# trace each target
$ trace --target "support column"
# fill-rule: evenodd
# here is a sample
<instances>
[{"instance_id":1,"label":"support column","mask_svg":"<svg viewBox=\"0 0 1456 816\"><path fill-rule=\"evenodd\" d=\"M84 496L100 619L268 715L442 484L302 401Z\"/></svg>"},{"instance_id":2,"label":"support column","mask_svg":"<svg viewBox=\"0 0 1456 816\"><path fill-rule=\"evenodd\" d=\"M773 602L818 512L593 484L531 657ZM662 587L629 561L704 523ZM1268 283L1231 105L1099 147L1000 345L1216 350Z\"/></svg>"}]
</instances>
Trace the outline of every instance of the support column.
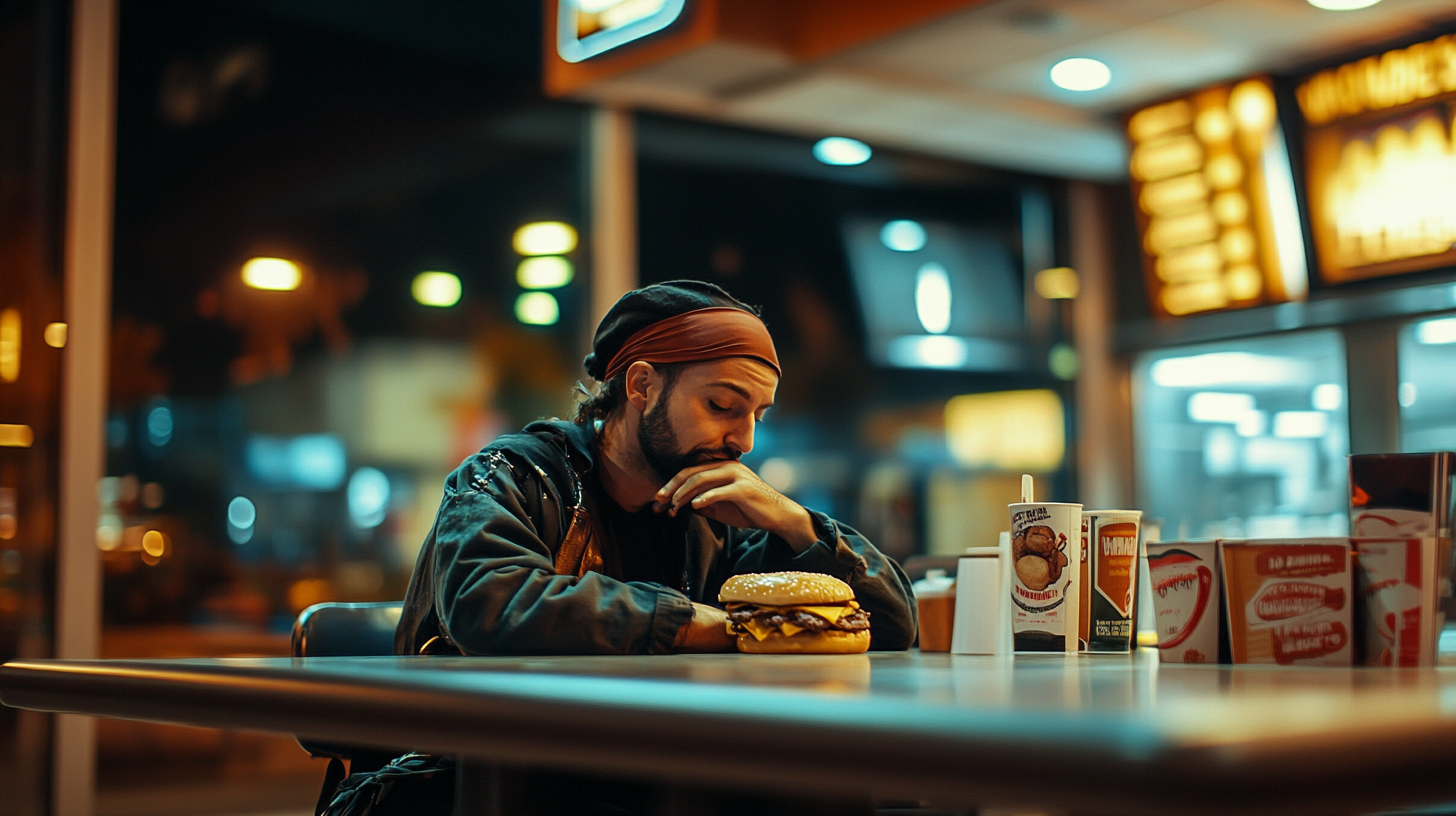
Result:
<instances>
[{"instance_id":1,"label":"support column","mask_svg":"<svg viewBox=\"0 0 1456 816\"><path fill-rule=\"evenodd\" d=\"M1081 284L1078 298L1074 302L1074 341L1080 369L1076 384L1077 435L1076 446L1080 499L1089 509L1131 507L1133 502L1133 459L1130 373L1127 361L1113 354L1111 339L1114 330L1115 278L1110 241L1110 227L1105 216L1105 202L1097 187L1089 182L1073 182L1068 186L1071 256Z\"/></svg>"},{"instance_id":2,"label":"support column","mask_svg":"<svg viewBox=\"0 0 1456 816\"><path fill-rule=\"evenodd\" d=\"M1351 454L1392 453L1401 451L1400 413L1398 399L1399 377L1398 346L1399 324L1381 322L1346 326L1343 330L1347 369L1348 417Z\"/></svg>"},{"instance_id":3,"label":"support column","mask_svg":"<svg viewBox=\"0 0 1456 816\"><path fill-rule=\"evenodd\" d=\"M638 286L637 261L637 207L635 138L632 114L629 110L599 106L592 111L589 132L589 161L591 229L590 323L587 338L612 305L624 294Z\"/></svg>"},{"instance_id":4,"label":"support column","mask_svg":"<svg viewBox=\"0 0 1456 816\"><path fill-rule=\"evenodd\" d=\"M98 656L100 629L100 557L96 542L99 481L104 472L106 394L111 285L117 49L117 0L73 0L68 176L65 249L65 307L68 335L63 362L55 655L60 658L93 658ZM52 812L55 816L88 816L93 812L95 772L95 727L92 718L57 714L53 755Z\"/></svg>"}]
</instances>

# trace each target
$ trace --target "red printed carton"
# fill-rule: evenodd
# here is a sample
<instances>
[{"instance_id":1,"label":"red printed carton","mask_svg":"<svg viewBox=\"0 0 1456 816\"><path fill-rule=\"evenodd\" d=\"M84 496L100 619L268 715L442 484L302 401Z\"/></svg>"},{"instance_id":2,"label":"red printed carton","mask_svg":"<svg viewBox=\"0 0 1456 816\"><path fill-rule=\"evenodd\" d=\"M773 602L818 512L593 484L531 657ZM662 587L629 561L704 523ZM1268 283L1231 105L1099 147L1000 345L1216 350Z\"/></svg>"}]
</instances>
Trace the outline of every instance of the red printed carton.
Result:
<instances>
[{"instance_id":1,"label":"red printed carton","mask_svg":"<svg viewBox=\"0 0 1456 816\"><path fill-rule=\"evenodd\" d=\"M1363 639L1359 662L1367 666L1422 667L1435 665L1440 619L1438 612L1440 540L1429 538L1355 539L1356 561L1356 622Z\"/></svg>"},{"instance_id":2,"label":"red printed carton","mask_svg":"<svg viewBox=\"0 0 1456 816\"><path fill-rule=\"evenodd\" d=\"M1353 653L1351 540L1344 538L1223 541L1218 542L1225 579L1224 594L1233 663L1351 666Z\"/></svg>"},{"instance_id":3,"label":"red printed carton","mask_svg":"<svg viewBox=\"0 0 1456 816\"><path fill-rule=\"evenodd\" d=\"M1219 641L1221 594L1216 541L1201 542L1148 542L1147 549L1151 594L1159 643L1160 663L1220 663Z\"/></svg>"}]
</instances>

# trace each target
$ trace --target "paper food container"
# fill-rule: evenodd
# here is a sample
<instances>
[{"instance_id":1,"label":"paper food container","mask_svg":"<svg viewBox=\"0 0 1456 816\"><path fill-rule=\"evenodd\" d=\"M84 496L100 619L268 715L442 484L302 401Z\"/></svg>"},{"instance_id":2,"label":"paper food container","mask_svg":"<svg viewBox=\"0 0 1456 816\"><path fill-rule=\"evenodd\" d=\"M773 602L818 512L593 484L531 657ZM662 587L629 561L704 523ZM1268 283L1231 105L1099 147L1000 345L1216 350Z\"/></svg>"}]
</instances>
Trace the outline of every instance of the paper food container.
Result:
<instances>
[{"instance_id":1,"label":"paper food container","mask_svg":"<svg viewBox=\"0 0 1456 816\"><path fill-rule=\"evenodd\" d=\"M1452 544L1453 517L1456 513L1456 453L1442 452L1394 454L1357 454L1349 457L1350 495L1350 527L1352 535L1360 539L1433 538L1437 540L1436 570L1437 630L1444 624L1444 601L1452 596L1453 551Z\"/></svg>"},{"instance_id":2,"label":"paper food container","mask_svg":"<svg viewBox=\"0 0 1456 816\"><path fill-rule=\"evenodd\" d=\"M1233 541L1219 541L1219 552L1224 574L1224 597L1233 663L1254 664L1350 666L1353 658L1353 574L1349 538L1310 538Z\"/></svg>"},{"instance_id":3,"label":"paper food container","mask_svg":"<svg viewBox=\"0 0 1456 816\"><path fill-rule=\"evenodd\" d=\"M1437 566L1440 548L1437 538L1355 539L1356 562L1355 573L1356 588L1355 611L1359 651L1358 662L1366 666L1420 667L1435 666L1439 631Z\"/></svg>"},{"instance_id":4,"label":"paper food container","mask_svg":"<svg viewBox=\"0 0 1456 816\"><path fill-rule=\"evenodd\" d=\"M1158 637L1160 663L1220 663L1220 628L1222 624L1221 604L1222 598L1218 542L1150 542L1146 544L1151 599Z\"/></svg>"},{"instance_id":5,"label":"paper food container","mask_svg":"<svg viewBox=\"0 0 1456 816\"><path fill-rule=\"evenodd\" d=\"M1138 587L1139 531L1141 510L1100 510L1082 512L1080 575L1081 579L1079 626L1079 648L1083 651L1103 653L1130 653L1134 639L1134 601Z\"/></svg>"},{"instance_id":6,"label":"paper food container","mask_svg":"<svg viewBox=\"0 0 1456 816\"><path fill-rule=\"evenodd\" d=\"M1015 652L1078 653L1078 645L1081 580L1079 573L1080 561L1082 504L1039 502L1011 504L1011 579L1008 593L1012 602L1012 628Z\"/></svg>"}]
</instances>

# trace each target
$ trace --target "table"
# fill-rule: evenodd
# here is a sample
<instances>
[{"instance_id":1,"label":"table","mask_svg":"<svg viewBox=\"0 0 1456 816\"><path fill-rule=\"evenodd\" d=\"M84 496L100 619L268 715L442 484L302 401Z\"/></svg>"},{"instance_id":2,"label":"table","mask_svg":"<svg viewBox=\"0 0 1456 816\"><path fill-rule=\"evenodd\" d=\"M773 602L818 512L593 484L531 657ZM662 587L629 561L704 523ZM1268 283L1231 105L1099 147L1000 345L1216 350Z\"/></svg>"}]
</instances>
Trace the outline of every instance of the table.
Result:
<instances>
[{"instance_id":1,"label":"table","mask_svg":"<svg viewBox=\"0 0 1456 816\"><path fill-rule=\"evenodd\" d=\"M329 741L447 752L471 758L673 780L799 791L863 791L874 795L1000 807L1030 806L1079 813L1354 813L1456 797L1456 669L1401 670L1157 665L1156 655L974 657L910 652L861 655L692 655L649 657L190 659L154 660L23 660L0 666L0 702L14 707L215 727L294 733Z\"/></svg>"}]
</instances>

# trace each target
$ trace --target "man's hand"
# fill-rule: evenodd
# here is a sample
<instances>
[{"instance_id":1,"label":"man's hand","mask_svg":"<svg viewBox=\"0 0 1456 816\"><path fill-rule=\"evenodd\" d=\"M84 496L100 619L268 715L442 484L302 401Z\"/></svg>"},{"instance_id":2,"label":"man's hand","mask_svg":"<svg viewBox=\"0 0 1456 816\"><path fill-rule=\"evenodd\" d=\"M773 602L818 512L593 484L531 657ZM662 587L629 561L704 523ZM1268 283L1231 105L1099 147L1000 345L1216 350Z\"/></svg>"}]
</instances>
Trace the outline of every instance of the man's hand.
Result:
<instances>
[{"instance_id":1,"label":"man's hand","mask_svg":"<svg viewBox=\"0 0 1456 816\"><path fill-rule=\"evenodd\" d=\"M681 628L674 643L675 648L680 652L727 652L736 651L737 638L727 632L728 618L726 612L715 607L693 602L693 615L690 621Z\"/></svg>"},{"instance_id":2,"label":"man's hand","mask_svg":"<svg viewBox=\"0 0 1456 816\"><path fill-rule=\"evenodd\" d=\"M658 491L654 498L653 509L675 515L684 507L690 507L699 514L733 527L762 529L784 538L796 551L802 551L818 539L809 512L775 490L739 461L717 461L683 469Z\"/></svg>"}]
</instances>

